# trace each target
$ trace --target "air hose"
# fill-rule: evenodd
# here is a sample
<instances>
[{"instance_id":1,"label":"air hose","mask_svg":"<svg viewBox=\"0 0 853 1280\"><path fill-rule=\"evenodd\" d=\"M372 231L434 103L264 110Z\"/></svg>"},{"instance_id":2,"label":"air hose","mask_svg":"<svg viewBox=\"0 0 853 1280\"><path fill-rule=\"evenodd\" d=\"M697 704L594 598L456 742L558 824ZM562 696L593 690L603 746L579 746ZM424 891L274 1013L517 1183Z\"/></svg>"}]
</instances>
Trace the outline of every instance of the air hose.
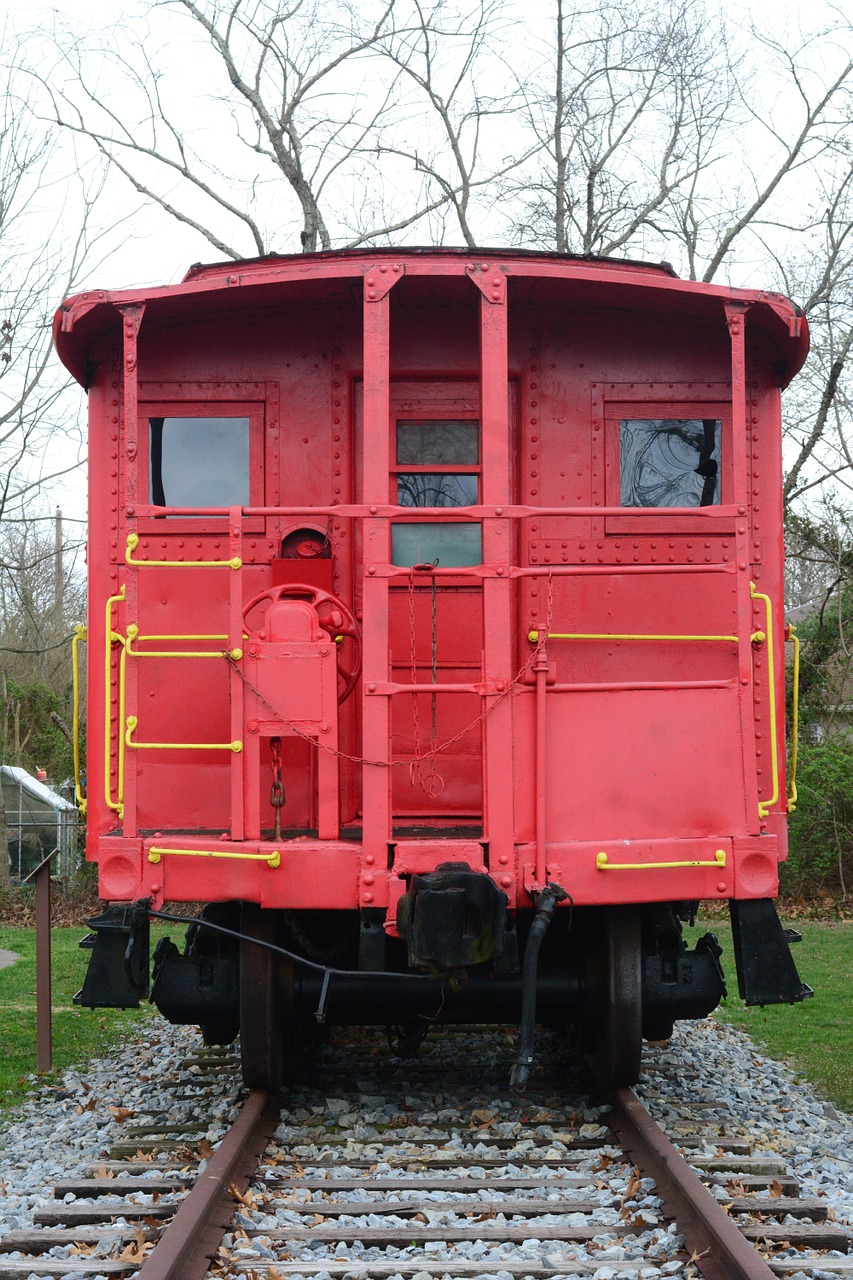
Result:
<instances>
[{"instance_id":1,"label":"air hose","mask_svg":"<svg viewBox=\"0 0 853 1280\"><path fill-rule=\"evenodd\" d=\"M510 1086L515 1092L525 1092L534 1056L536 993L539 953L542 941L549 927L558 903L569 897L567 891L557 884L548 884L536 898L536 911L525 946L522 974L522 1008L518 1056L511 1073Z\"/></svg>"}]
</instances>

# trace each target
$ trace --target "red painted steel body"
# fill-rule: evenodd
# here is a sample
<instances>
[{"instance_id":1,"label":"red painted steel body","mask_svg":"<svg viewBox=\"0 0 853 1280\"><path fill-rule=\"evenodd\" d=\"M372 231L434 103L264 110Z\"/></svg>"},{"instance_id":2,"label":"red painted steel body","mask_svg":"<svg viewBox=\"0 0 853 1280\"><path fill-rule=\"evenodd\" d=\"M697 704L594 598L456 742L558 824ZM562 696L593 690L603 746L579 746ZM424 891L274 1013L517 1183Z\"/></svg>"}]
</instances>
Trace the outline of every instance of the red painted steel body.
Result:
<instances>
[{"instance_id":1,"label":"red painted steel body","mask_svg":"<svg viewBox=\"0 0 853 1280\"><path fill-rule=\"evenodd\" d=\"M270 908L386 908L389 933L407 876L451 860L488 872L518 908L549 879L565 885L576 904L773 897L785 844L780 391L806 358L806 324L783 297L679 281L664 268L511 252L434 250L330 253L196 268L176 287L73 297L56 316L56 346L90 395L90 477L88 729L88 857L100 864L100 895L109 900L253 901ZM625 423L710 422L719 433L719 498L712 506L632 508L621 500ZM247 500L172 508L152 499L156 423L186 418L245 423ZM359 623L364 658L352 697L337 701L355 641L293 589L271 635L243 611L256 596L290 582L337 596ZM439 424L476 443L465 462L412 461L406 450ZM404 486L449 477L468 498L456 506L397 505ZM272 741L279 740L286 800L277 839L270 793Z\"/></svg>"}]
</instances>

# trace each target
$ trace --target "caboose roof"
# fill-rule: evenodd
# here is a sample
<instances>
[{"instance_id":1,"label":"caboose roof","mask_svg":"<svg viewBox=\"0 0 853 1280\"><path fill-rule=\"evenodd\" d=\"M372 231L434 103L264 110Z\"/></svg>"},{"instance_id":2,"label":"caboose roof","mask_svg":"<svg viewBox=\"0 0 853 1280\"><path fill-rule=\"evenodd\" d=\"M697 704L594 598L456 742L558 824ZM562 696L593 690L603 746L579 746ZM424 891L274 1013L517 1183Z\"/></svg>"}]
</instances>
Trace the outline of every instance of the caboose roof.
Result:
<instances>
[{"instance_id":1,"label":"caboose roof","mask_svg":"<svg viewBox=\"0 0 853 1280\"><path fill-rule=\"evenodd\" d=\"M54 320L54 340L61 360L84 387L89 354L96 342L112 334L120 336L123 305L145 303L142 336L150 324L190 322L202 312L207 318L256 307L274 306L286 291L289 301L319 304L353 300L352 285L379 264L398 263L406 278L422 279L425 300L481 264L496 264L512 283L509 298L542 305L601 308L669 316L683 320L725 323L724 304L737 301L750 309L746 334L758 332L769 338L779 352L779 384L785 387L804 363L808 350L808 328L802 313L781 293L745 290L679 279L668 264L651 264L631 260L505 249L430 248L355 249L267 257L193 266L179 284L117 291L94 290L72 296L59 307Z\"/></svg>"}]
</instances>

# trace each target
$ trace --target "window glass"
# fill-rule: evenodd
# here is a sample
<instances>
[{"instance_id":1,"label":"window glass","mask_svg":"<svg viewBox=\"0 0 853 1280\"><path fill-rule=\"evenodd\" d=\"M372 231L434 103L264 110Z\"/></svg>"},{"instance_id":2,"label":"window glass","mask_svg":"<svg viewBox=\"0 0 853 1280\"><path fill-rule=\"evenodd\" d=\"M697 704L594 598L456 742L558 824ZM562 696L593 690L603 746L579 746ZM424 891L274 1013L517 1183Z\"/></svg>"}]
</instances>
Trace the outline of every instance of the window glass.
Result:
<instances>
[{"instance_id":1,"label":"window glass","mask_svg":"<svg viewBox=\"0 0 853 1280\"><path fill-rule=\"evenodd\" d=\"M213 507L248 506L250 499L249 467L250 451L249 417L191 417L149 417L149 500L152 505L182 507Z\"/></svg>"},{"instance_id":2,"label":"window glass","mask_svg":"<svg viewBox=\"0 0 853 1280\"><path fill-rule=\"evenodd\" d=\"M620 421L620 502L623 507L681 508L720 504L720 464L722 425L720 419L645 419Z\"/></svg>"},{"instance_id":3,"label":"window glass","mask_svg":"<svg viewBox=\"0 0 853 1280\"><path fill-rule=\"evenodd\" d=\"M445 568L482 564L482 531L480 523L456 522L440 523L433 522L392 524L392 564L399 566L407 566L429 563Z\"/></svg>"},{"instance_id":4,"label":"window glass","mask_svg":"<svg viewBox=\"0 0 853 1280\"><path fill-rule=\"evenodd\" d=\"M397 475L397 500L399 506L436 507L457 507L477 504L478 474L467 474L417 472Z\"/></svg>"},{"instance_id":5,"label":"window glass","mask_svg":"<svg viewBox=\"0 0 853 1280\"><path fill-rule=\"evenodd\" d=\"M398 420L396 424L396 453L398 465L436 466L477 466L479 462L479 422L470 420L442 420L414 421Z\"/></svg>"}]
</instances>

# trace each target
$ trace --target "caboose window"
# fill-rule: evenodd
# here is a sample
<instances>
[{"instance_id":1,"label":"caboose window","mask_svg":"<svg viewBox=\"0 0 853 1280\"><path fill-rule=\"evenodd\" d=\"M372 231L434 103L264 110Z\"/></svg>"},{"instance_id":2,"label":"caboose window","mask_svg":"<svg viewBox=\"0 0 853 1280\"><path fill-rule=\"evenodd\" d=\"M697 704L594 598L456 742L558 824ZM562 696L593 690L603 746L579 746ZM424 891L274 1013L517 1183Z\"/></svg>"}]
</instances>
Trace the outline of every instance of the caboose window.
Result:
<instances>
[{"instance_id":1,"label":"caboose window","mask_svg":"<svg viewBox=\"0 0 853 1280\"><path fill-rule=\"evenodd\" d=\"M683 508L716 505L721 502L720 473L722 422L718 419L622 419L619 425L619 450L620 506L638 508Z\"/></svg>"},{"instance_id":2,"label":"caboose window","mask_svg":"<svg viewBox=\"0 0 853 1280\"><path fill-rule=\"evenodd\" d=\"M245 416L223 417L149 417L149 500L153 506L186 507L213 507L248 506L250 501L250 419Z\"/></svg>"},{"instance_id":3,"label":"caboose window","mask_svg":"<svg viewBox=\"0 0 853 1280\"><path fill-rule=\"evenodd\" d=\"M474 475L418 472L410 474L397 474L397 501L400 506L435 507L457 507L477 504L478 477Z\"/></svg>"},{"instance_id":4,"label":"caboose window","mask_svg":"<svg viewBox=\"0 0 853 1280\"><path fill-rule=\"evenodd\" d=\"M431 419L424 420L397 420L395 427L395 462L393 479L393 498L400 507L454 508L475 505L479 502L480 476L479 421L471 419ZM479 522L447 521L395 524L392 529L392 560L397 565L436 563L444 567L458 567L482 563L482 532Z\"/></svg>"},{"instance_id":5,"label":"caboose window","mask_svg":"<svg viewBox=\"0 0 853 1280\"><path fill-rule=\"evenodd\" d=\"M478 467L479 463L479 422L472 420L434 420L410 421L399 420L396 425L396 459L398 465Z\"/></svg>"},{"instance_id":6,"label":"caboose window","mask_svg":"<svg viewBox=\"0 0 853 1280\"><path fill-rule=\"evenodd\" d=\"M435 564L443 568L463 567L482 563L482 531L479 522L458 522L400 523L392 524L392 563L398 566L409 566L423 564Z\"/></svg>"}]
</instances>

